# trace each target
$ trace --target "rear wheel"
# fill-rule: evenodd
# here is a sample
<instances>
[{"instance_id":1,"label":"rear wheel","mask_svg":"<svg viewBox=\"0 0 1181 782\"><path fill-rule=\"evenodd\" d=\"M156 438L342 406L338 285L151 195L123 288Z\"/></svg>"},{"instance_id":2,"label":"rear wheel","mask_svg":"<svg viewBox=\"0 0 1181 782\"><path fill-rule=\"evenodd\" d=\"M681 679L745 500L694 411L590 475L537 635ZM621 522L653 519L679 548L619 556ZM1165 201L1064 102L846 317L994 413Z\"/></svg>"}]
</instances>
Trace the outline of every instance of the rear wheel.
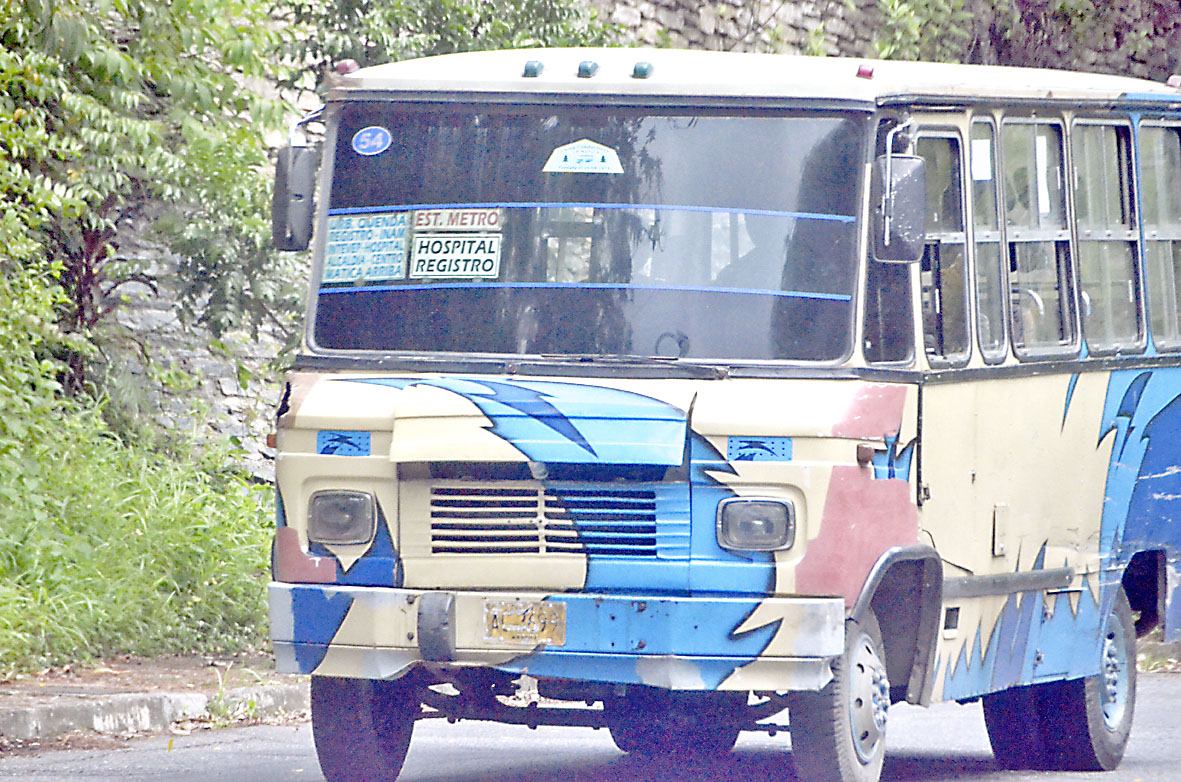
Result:
<instances>
[{"instance_id":1,"label":"rear wheel","mask_svg":"<svg viewBox=\"0 0 1181 782\"><path fill-rule=\"evenodd\" d=\"M792 693L789 702L789 718L793 760L799 778L808 782L875 782L879 779L884 759L889 688L878 622L871 609L859 622L850 620L846 623L846 651L833 665L833 680L819 692Z\"/></svg>"},{"instance_id":2,"label":"rear wheel","mask_svg":"<svg viewBox=\"0 0 1181 782\"><path fill-rule=\"evenodd\" d=\"M1043 743L1038 707L1036 687L1025 686L1013 688L984 696L982 700L985 723L996 763L1004 769L1023 769L1038 768L1046 765L1046 749Z\"/></svg>"},{"instance_id":3,"label":"rear wheel","mask_svg":"<svg viewBox=\"0 0 1181 782\"><path fill-rule=\"evenodd\" d=\"M311 682L311 705L314 741L322 772L329 782L393 782L399 774L408 752L415 716L420 712L420 702L409 681L381 681L313 676Z\"/></svg>"},{"instance_id":4,"label":"rear wheel","mask_svg":"<svg viewBox=\"0 0 1181 782\"><path fill-rule=\"evenodd\" d=\"M1136 678L1135 627L1130 606L1122 588L1105 622L1099 674L1087 678L1021 687L986 696L983 700L986 724L997 762L1007 768L1038 768L1058 770L1109 770L1115 768L1122 759L1130 733L1134 710Z\"/></svg>"},{"instance_id":5,"label":"rear wheel","mask_svg":"<svg viewBox=\"0 0 1181 782\"><path fill-rule=\"evenodd\" d=\"M1099 674L1083 679L1048 684L1039 699L1043 721L1043 737L1053 768L1072 770L1112 770L1121 762L1129 738L1135 703L1136 663L1134 619L1126 596L1121 589L1105 624Z\"/></svg>"}]
</instances>

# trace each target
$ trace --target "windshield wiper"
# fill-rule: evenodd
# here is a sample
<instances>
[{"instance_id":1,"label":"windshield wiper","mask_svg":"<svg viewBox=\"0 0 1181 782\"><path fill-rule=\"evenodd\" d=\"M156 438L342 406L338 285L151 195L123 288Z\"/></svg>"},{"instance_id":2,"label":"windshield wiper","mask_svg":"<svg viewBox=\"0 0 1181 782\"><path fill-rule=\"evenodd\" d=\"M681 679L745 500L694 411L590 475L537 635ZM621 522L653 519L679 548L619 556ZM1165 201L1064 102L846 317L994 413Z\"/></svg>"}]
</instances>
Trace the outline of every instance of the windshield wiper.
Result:
<instances>
[{"instance_id":1,"label":"windshield wiper","mask_svg":"<svg viewBox=\"0 0 1181 782\"><path fill-rule=\"evenodd\" d=\"M662 367L682 369L691 374L703 374L720 379L728 376L729 368L725 366L703 363L674 356L665 356L630 354L562 353L545 353L538 355L541 360L590 365L636 365L654 367Z\"/></svg>"}]
</instances>

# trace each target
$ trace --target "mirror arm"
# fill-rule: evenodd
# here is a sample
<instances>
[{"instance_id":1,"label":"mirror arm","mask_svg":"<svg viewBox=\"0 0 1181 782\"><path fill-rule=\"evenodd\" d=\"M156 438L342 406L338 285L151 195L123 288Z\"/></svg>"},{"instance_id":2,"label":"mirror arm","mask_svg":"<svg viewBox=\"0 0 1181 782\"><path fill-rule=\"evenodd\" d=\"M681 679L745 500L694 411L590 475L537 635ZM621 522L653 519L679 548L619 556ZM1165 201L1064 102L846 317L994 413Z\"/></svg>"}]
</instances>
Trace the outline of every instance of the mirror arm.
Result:
<instances>
[{"instance_id":1,"label":"mirror arm","mask_svg":"<svg viewBox=\"0 0 1181 782\"><path fill-rule=\"evenodd\" d=\"M298 147L308 147L308 134L306 128L309 124L320 119L324 112L324 106L321 107L298 119L291 124L288 135L288 145L293 148Z\"/></svg>"}]
</instances>

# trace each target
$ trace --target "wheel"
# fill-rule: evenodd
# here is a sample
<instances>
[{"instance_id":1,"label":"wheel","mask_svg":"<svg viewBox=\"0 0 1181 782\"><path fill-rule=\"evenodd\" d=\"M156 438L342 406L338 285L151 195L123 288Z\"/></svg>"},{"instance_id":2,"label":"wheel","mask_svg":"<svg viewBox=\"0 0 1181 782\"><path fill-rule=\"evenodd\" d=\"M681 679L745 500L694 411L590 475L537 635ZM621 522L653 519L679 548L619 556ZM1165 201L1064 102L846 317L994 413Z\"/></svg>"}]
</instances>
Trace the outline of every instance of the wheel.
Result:
<instances>
[{"instance_id":1,"label":"wheel","mask_svg":"<svg viewBox=\"0 0 1181 782\"><path fill-rule=\"evenodd\" d=\"M1136 666L1134 618L1125 593L1121 589L1105 622L1099 674L1085 678L1020 687L986 696L983 700L986 725L998 764L1008 768L1031 768L1053 770L1112 770L1122 759L1130 733L1135 703Z\"/></svg>"},{"instance_id":2,"label":"wheel","mask_svg":"<svg viewBox=\"0 0 1181 782\"><path fill-rule=\"evenodd\" d=\"M673 757L723 755L732 749L739 735L739 710L745 706L746 693L682 693L653 689L649 690L635 690L625 697L610 699L604 703L605 718L611 737L619 749L630 754Z\"/></svg>"},{"instance_id":3,"label":"wheel","mask_svg":"<svg viewBox=\"0 0 1181 782\"><path fill-rule=\"evenodd\" d=\"M1000 767L1012 770L1041 768L1046 766L1047 751L1043 743L1037 700L1037 687L1022 686L987 695L982 698L984 718L995 760Z\"/></svg>"},{"instance_id":4,"label":"wheel","mask_svg":"<svg viewBox=\"0 0 1181 782\"><path fill-rule=\"evenodd\" d=\"M874 613L870 609L859 622L850 620L846 623L846 650L833 664L833 680L819 692L794 692L789 699L789 722L793 761L799 778L808 782L876 782L880 777L885 751L887 712L889 705L889 685L882 647L880 629Z\"/></svg>"},{"instance_id":5,"label":"wheel","mask_svg":"<svg viewBox=\"0 0 1181 782\"><path fill-rule=\"evenodd\" d=\"M312 676L310 689L313 735L321 770L328 782L393 782L400 772L408 751L415 718L421 707L410 683L405 681L381 681Z\"/></svg>"},{"instance_id":6,"label":"wheel","mask_svg":"<svg viewBox=\"0 0 1181 782\"><path fill-rule=\"evenodd\" d=\"M1050 767L1059 770L1112 770L1122 759L1130 733L1135 705L1136 663L1134 618L1127 597L1121 588L1105 623L1099 674L1087 678L1043 685L1045 691L1039 694L1039 712L1042 717L1042 738L1047 750Z\"/></svg>"}]
</instances>

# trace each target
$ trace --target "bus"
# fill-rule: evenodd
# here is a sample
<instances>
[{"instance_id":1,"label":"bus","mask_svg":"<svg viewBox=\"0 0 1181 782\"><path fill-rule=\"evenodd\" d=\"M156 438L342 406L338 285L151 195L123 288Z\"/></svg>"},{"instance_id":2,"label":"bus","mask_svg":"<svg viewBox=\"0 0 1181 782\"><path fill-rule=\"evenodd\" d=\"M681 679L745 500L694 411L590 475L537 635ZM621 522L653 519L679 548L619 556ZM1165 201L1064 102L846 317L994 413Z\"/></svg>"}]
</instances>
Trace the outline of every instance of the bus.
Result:
<instances>
[{"instance_id":1,"label":"bus","mask_svg":"<svg viewBox=\"0 0 1181 782\"><path fill-rule=\"evenodd\" d=\"M605 728L621 752L672 758L728 753L741 731L787 732L796 773L807 782L875 782L882 769L890 704L980 701L997 763L1008 768L1111 770L1121 761L1135 710L1137 638L1160 626L1168 641L1179 637L1181 426L1181 85L1050 70L671 50L538 49L446 55L355 70L332 81L323 110L300 120L277 164L273 228L278 248L313 251L306 338L286 382L277 420L277 518L268 601L278 670L310 674L314 740L324 775L332 781L396 779L421 718Z\"/></svg>"}]
</instances>

